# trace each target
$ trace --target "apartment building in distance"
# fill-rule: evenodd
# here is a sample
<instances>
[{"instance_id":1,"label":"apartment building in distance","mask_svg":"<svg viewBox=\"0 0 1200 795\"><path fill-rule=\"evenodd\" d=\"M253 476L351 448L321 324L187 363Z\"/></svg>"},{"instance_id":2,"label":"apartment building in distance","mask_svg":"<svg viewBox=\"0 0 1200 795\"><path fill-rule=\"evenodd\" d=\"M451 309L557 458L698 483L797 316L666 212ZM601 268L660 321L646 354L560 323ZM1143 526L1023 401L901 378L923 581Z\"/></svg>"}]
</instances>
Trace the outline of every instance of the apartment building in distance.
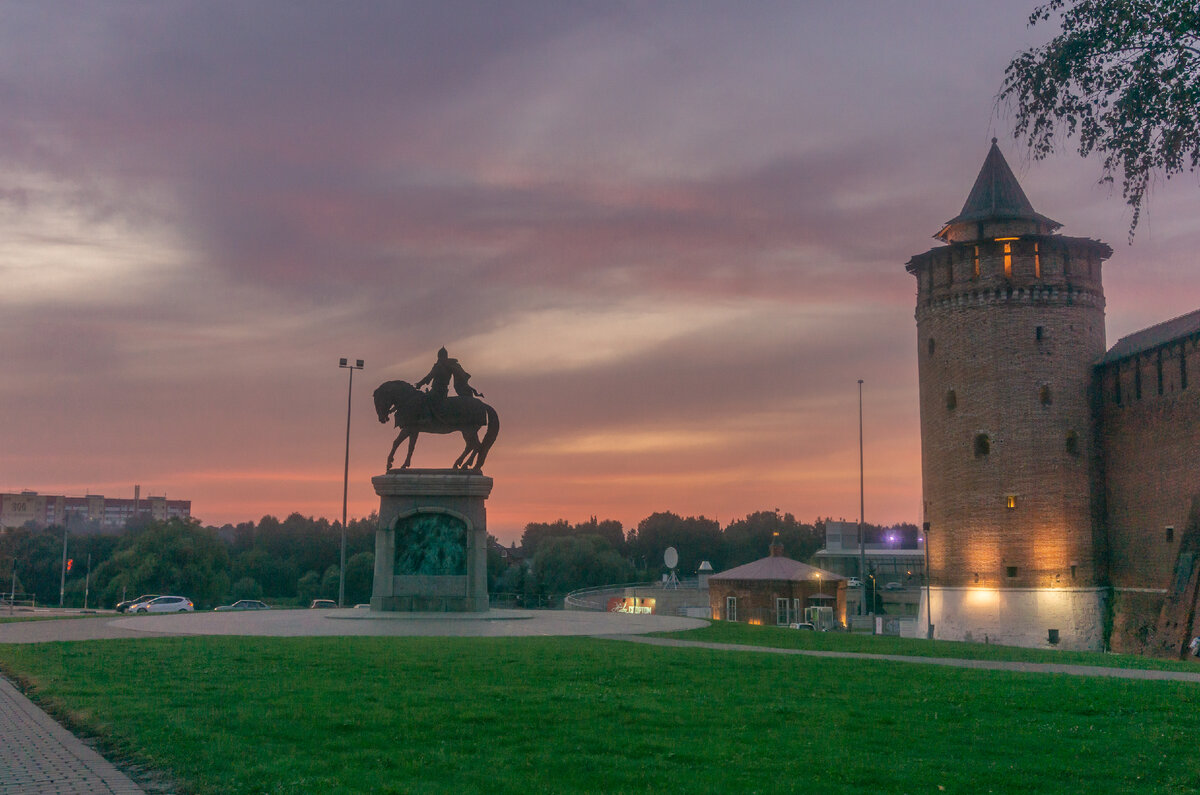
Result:
<instances>
[{"instance_id":1,"label":"apartment building in distance","mask_svg":"<svg viewBox=\"0 0 1200 795\"><path fill-rule=\"evenodd\" d=\"M72 496L41 494L35 491L23 491L15 493L0 493L0 529L21 527L29 523L39 527L68 525L73 532L85 533L91 530L110 533L121 530L130 520L140 516L155 520L165 520L171 518L191 518L191 500L169 500L164 496L140 496L140 486L135 486L133 498L115 498L98 495Z\"/></svg>"}]
</instances>

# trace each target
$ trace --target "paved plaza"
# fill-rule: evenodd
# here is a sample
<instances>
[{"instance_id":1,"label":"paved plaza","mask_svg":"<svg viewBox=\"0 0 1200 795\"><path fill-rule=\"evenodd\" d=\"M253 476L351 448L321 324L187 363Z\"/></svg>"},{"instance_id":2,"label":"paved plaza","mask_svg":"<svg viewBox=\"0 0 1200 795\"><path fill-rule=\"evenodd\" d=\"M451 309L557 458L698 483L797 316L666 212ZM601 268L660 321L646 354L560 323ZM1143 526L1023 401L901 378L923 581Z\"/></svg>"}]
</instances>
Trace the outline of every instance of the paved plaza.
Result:
<instances>
[{"instance_id":1,"label":"paved plaza","mask_svg":"<svg viewBox=\"0 0 1200 795\"><path fill-rule=\"evenodd\" d=\"M189 635L296 636L591 636L677 647L699 647L750 653L802 655L1040 673L1181 681L1200 684L1200 672L1179 672L1032 663L926 658L841 652L809 651L709 643L647 637L649 633L678 631L705 626L706 620L680 617L569 611L492 610L485 614L376 614L360 609L333 610L285 610L140 616L107 616L0 624L0 643L32 643L117 638L140 638ZM55 795L59 793L140 793L144 790L33 704L10 683L0 677L0 793L7 795Z\"/></svg>"}]
</instances>

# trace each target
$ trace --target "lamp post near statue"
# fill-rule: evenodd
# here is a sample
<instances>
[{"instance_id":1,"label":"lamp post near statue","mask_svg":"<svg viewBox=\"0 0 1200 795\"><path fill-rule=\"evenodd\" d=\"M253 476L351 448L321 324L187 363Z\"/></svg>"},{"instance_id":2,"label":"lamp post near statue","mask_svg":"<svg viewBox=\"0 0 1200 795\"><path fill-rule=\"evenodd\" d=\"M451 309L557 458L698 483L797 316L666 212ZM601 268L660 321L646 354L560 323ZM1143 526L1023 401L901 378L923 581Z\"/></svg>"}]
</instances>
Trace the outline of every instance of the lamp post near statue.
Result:
<instances>
[{"instance_id":1,"label":"lamp post near statue","mask_svg":"<svg viewBox=\"0 0 1200 795\"><path fill-rule=\"evenodd\" d=\"M344 476L343 505L340 550L339 584L338 607L344 607L346 555L348 476L352 386L354 369L360 370L364 368L364 360L358 359L351 364L347 358L340 358L338 367L349 369L349 378L347 412L346 437Z\"/></svg>"}]
</instances>

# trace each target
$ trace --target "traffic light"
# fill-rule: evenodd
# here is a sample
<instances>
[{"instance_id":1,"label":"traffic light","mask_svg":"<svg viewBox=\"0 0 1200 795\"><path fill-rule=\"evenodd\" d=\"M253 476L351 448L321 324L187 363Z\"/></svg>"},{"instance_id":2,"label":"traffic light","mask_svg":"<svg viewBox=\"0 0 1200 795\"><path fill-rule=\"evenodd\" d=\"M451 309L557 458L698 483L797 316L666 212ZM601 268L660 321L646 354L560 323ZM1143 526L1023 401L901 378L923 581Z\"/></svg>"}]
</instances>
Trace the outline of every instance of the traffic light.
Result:
<instances>
[{"instance_id":1,"label":"traffic light","mask_svg":"<svg viewBox=\"0 0 1200 795\"><path fill-rule=\"evenodd\" d=\"M66 569L68 571L70 571L72 567L73 561L73 559L69 559L67 560Z\"/></svg>"}]
</instances>

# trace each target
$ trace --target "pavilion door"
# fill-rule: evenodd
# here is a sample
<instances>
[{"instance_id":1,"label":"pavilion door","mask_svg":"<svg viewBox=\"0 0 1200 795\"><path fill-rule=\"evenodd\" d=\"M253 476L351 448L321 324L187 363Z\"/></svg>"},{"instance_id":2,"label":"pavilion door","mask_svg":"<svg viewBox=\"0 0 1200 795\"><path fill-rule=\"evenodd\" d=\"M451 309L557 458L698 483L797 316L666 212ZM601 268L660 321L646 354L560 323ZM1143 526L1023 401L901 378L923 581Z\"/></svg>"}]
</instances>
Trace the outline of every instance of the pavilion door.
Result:
<instances>
[{"instance_id":1,"label":"pavilion door","mask_svg":"<svg viewBox=\"0 0 1200 795\"><path fill-rule=\"evenodd\" d=\"M785 626L791 623L790 619L789 602L788 598L776 598L777 625Z\"/></svg>"},{"instance_id":2,"label":"pavilion door","mask_svg":"<svg viewBox=\"0 0 1200 795\"><path fill-rule=\"evenodd\" d=\"M725 620L737 622L737 602L736 597L730 596L726 598L726 613Z\"/></svg>"}]
</instances>

